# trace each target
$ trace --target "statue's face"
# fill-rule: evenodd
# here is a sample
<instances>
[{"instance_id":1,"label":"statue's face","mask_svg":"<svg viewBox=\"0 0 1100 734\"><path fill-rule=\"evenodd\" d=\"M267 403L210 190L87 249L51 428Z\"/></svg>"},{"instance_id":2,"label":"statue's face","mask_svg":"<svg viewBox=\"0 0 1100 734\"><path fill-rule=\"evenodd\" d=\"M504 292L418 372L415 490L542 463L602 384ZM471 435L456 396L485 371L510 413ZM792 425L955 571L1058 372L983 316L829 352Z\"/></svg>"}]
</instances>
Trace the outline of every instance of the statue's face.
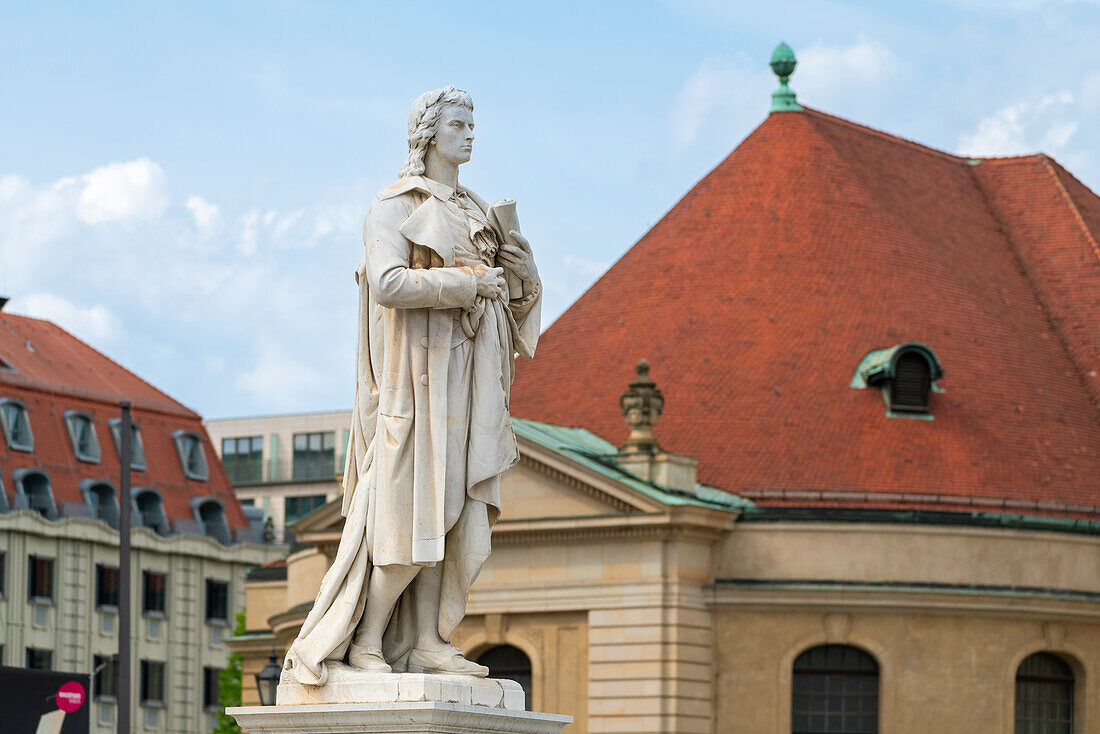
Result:
<instances>
[{"instance_id":1,"label":"statue's face","mask_svg":"<svg viewBox=\"0 0 1100 734\"><path fill-rule=\"evenodd\" d=\"M472 151L473 133L474 123L471 109L458 105L448 105L441 114L435 135L432 141L436 155L445 160L457 164L465 163L470 159Z\"/></svg>"}]
</instances>

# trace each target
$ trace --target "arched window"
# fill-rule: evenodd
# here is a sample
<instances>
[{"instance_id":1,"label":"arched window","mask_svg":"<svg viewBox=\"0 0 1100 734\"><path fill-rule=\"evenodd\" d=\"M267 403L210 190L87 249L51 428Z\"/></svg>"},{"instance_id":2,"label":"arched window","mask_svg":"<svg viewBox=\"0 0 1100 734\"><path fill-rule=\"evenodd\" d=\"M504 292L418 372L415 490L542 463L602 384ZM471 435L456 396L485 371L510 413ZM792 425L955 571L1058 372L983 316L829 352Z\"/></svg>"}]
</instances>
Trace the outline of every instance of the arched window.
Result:
<instances>
[{"instance_id":1,"label":"arched window","mask_svg":"<svg viewBox=\"0 0 1100 734\"><path fill-rule=\"evenodd\" d=\"M854 647L842 645L824 645L809 649L798 656L793 665L792 706L792 734L807 734L822 732L848 734L873 734L877 732L879 671L877 663L870 655Z\"/></svg>"},{"instance_id":2,"label":"arched window","mask_svg":"<svg viewBox=\"0 0 1100 734\"><path fill-rule=\"evenodd\" d=\"M168 531L167 519L164 512L162 498L158 491L149 487L139 487L132 490L135 513L132 524L150 528L162 535L167 535Z\"/></svg>"},{"instance_id":3,"label":"arched window","mask_svg":"<svg viewBox=\"0 0 1100 734\"><path fill-rule=\"evenodd\" d=\"M103 480L91 479L86 479L81 482L80 488L86 504L92 511L95 518L107 522L112 528L117 528L119 523L119 507L117 499L117 493L113 485Z\"/></svg>"},{"instance_id":4,"label":"arched window","mask_svg":"<svg viewBox=\"0 0 1100 734\"><path fill-rule=\"evenodd\" d=\"M92 417L86 413L71 410L64 413L64 417L75 456L78 460L91 463L100 463L100 450Z\"/></svg>"},{"instance_id":5,"label":"arched window","mask_svg":"<svg viewBox=\"0 0 1100 734\"><path fill-rule=\"evenodd\" d=\"M891 347L873 350L866 355L857 367L850 386L856 389L879 388L888 407L888 415L931 419L931 393L943 391L937 384L944 374L938 358L928 346L915 342L908 342Z\"/></svg>"},{"instance_id":6,"label":"arched window","mask_svg":"<svg viewBox=\"0 0 1100 734\"><path fill-rule=\"evenodd\" d=\"M142 438L139 426L135 423L131 423L131 447L132 451L131 462L131 468L143 471L146 469L146 461ZM111 431L115 444L117 452L121 458L121 418L114 418L109 421Z\"/></svg>"},{"instance_id":7,"label":"arched window","mask_svg":"<svg viewBox=\"0 0 1100 734\"><path fill-rule=\"evenodd\" d=\"M1040 652L1031 655L1022 662L1017 670L1015 688L1015 710L1016 732L1023 734L1071 734L1074 730L1074 675L1069 665L1059 657L1048 653Z\"/></svg>"},{"instance_id":8,"label":"arched window","mask_svg":"<svg viewBox=\"0 0 1100 734\"><path fill-rule=\"evenodd\" d=\"M208 497L191 499L192 506L196 521L200 523L204 534L215 539L224 544L231 542L223 504L220 500Z\"/></svg>"},{"instance_id":9,"label":"arched window","mask_svg":"<svg viewBox=\"0 0 1100 734\"><path fill-rule=\"evenodd\" d=\"M5 398L0 398L0 423L8 449L28 452L33 451L34 441L26 405L20 400Z\"/></svg>"},{"instance_id":10,"label":"arched window","mask_svg":"<svg viewBox=\"0 0 1100 734\"><path fill-rule=\"evenodd\" d=\"M518 682L523 689L525 697L525 710L531 710L532 667L529 657L519 648L509 645L503 645L490 648L484 652L478 657L477 662L489 668L489 677L508 679Z\"/></svg>"},{"instance_id":11,"label":"arched window","mask_svg":"<svg viewBox=\"0 0 1100 734\"><path fill-rule=\"evenodd\" d=\"M208 480L208 472L202 440L199 435L190 431L178 430L173 432L173 437L184 474L189 478L204 481Z\"/></svg>"},{"instance_id":12,"label":"arched window","mask_svg":"<svg viewBox=\"0 0 1100 734\"><path fill-rule=\"evenodd\" d=\"M13 478L16 488L16 506L34 510L48 519L56 519L58 515L48 474L36 469L18 469L13 472Z\"/></svg>"},{"instance_id":13,"label":"arched window","mask_svg":"<svg viewBox=\"0 0 1100 734\"><path fill-rule=\"evenodd\" d=\"M927 359L919 352L911 351L900 355L895 363L894 376L889 389L891 411L916 412L927 412L929 407L930 371Z\"/></svg>"}]
</instances>

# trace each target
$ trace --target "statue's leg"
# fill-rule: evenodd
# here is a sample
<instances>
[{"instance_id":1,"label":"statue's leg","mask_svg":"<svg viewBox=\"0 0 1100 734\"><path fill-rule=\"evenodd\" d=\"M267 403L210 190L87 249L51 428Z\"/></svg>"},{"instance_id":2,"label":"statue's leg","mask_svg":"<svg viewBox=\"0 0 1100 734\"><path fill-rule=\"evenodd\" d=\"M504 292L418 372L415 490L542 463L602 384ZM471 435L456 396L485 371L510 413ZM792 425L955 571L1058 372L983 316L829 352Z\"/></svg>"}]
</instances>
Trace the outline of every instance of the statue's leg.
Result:
<instances>
[{"instance_id":1,"label":"statue's leg","mask_svg":"<svg viewBox=\"0 0 1100 734\"><path fill-rule=\"evenodd\" d=\"M415 647L421 650L432 652L438 652L449 648L449 643L441 638L439 631L439 618L443 565L441 561L433 566L423 568L413 582L415 586L414 603L414 616L417 633Z\"/></svg>"},{"instance_id":2,"label":"statue's leg","mask_svg":"<svg viewBox=\"0 0 1100 734\"><path fill-rule=\"evenodd\" d=\"M382 636L397 601L422 568L417 566L387 565L373 567L368 588L366 605L363 616L354 638L349 662L357 667L364 667L368 664L377 668L368 657L384 662L381 657Z\"/></svg>"}]
</instances>

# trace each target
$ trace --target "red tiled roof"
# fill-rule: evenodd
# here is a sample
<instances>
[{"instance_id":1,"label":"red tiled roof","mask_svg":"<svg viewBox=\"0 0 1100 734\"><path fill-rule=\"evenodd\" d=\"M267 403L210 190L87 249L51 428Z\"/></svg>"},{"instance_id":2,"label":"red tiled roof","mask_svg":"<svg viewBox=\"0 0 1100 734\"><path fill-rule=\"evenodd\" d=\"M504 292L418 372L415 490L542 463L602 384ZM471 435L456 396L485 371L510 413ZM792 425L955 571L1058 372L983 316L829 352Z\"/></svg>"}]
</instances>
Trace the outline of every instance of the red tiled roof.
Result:
<instances>
[{"instance_id":1,"label":"red tiled roof","mask_svg":"<svg viewBox=\"0 0 1100 734\"><path fill-rule=\"evenodd\" d=\"M120 465L108 421L120 415L119 400L131 400L133 420L140 427L147 471L133 470L131 486L151 486L161 491L168 520L194 521L190 499L207 495L223 501L230 528L249 526L221 463L212 448L200 416L51 322L0 312L0 361L14 369L0 369L0 398L18 398L26 403L34 441L33 453L14 451L0 438L0 479L11 503L14 492L11 479L14 469L35 467L47 472L59 511L64 503L84 503L79 487L83 479L105 479L118 488ZM66 410L80 410L93 416L101 457L100 464L77 461L63 419ZM185 478L171 433L182 428L202 436L209 470L208 482Z\"/></svg>"},{"instance_id":2,"label":"red tiled roof","mask_svg":"<svg viewBox=\"0 0 1100 734\"><path fill-rule=\"evenodd\" d=\"M1048 514L1072 514L1100 503L1100 199L1046 156L969 161L810 109L772 115L697 185L541 336L536 358L519 363L510 410L519 417L587 428L619 444L628 433L616 405L639 358L646 358L667 402L656 432L665 449L700 456L699 481L758 498L760 504L810 503L806 491L867 493L922 496L920 505L957 510L976 497L985 511L1002 501ZM848 387L858 363L869 351L910 341L930 345L944 366L943 393L932 394L932 421L888 417L880 392ZM824 503L866 505L854 499Z\"/></svg>"}]
</instances>

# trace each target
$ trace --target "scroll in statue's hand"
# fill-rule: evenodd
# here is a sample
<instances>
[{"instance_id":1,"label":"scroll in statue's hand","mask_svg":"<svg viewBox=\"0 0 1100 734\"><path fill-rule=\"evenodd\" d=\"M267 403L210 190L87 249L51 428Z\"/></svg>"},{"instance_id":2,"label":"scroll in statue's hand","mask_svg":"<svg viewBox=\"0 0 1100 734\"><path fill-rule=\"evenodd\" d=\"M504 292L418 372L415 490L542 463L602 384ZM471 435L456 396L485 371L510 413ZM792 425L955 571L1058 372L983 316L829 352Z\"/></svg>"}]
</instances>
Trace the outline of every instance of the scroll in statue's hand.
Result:
<instances>
[{"instance_id":1,"label":"scroll in statue's hand","mask_svg":"<svg viewBox=\"0 0 1100 734\"><path fill-rule=\"evenodd\" d=\"M522 234L516 230L509 230L509 237L501 246L497 254L497 260L522 280L529 283L534 283L538 279L537 271L534 261L530 244Z\"/></svg>"}]
</instances>

